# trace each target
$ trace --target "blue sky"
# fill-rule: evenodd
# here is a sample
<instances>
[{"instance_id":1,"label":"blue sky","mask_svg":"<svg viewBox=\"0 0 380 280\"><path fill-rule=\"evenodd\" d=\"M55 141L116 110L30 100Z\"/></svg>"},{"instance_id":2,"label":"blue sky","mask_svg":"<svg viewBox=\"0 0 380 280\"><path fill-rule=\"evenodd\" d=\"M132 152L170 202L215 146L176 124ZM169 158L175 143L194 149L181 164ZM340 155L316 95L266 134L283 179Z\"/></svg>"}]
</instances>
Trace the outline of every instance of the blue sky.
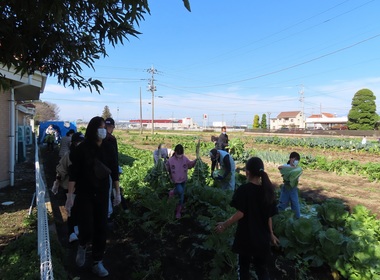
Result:
<instances>
[{"instance_id":1,"label":"blue sky","mask_svg":"<svg viewBox=\"0 0 380 280\"><path fill-rule=\"evenodd\" d=\"M152 67L158 71L154 76L156 88L154 103L155 119L192 117L198 124L203 125L203 113L208 115L207 125L217 121L223 121L230 125L252 124L253 116L265 114L275 118L281 111L304 111L306 116L323 111L343 116L350 110L352 98L357 91L363 88L371 89L377 97L377 110L380 114L380 0L366 0L273 0L261 1L243 0L238 2L214 0L190 0L192 12L186 11L181 0L149 1L151 12L137 29L142 33L138 38L131 38L122 45L108 48L108 57L95 63L96 72L86 68L83 75L100 79L105 87L100 94L86 90L75 90L58 85L55 78L49 78L41 100L57 104L60 109L60 117L64 120L90 119L102 113L104 106L108 106L114 118L120 121L140 118L140 88L142 99L142 114L144 119L152 119L152 93L147 89L151 75L147 71ZM302 95L304 102L300 101Z\"/></svg>"}]
</instances>

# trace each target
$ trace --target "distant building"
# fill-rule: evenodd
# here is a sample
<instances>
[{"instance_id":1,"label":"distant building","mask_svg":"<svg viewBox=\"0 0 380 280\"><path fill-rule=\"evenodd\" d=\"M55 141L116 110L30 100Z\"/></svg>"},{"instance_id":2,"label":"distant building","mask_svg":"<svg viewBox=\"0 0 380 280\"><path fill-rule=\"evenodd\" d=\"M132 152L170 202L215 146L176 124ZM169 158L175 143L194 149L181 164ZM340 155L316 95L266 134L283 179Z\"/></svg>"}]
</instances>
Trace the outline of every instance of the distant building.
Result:
<instances>
[{"instance_id":1,"label":"distant building","mask_svg":"<svg viewBox=\"0 0 380 280\"><path fill-rule=\"evenodd\" d=\"M282 129L287 128L285 129L305 128L305 124L302 112L300 111L289 111L285 112L281 112L277 117L278 118L271 118L270 121L270 129L276 130L278 129Z\"/></svg>"},{"instance_id":2,"label":"distant building","mask_svg":"<svg viewBox=\"0 0 380 280\"><path fill-rule=\"evenodd\" d=\"M173 129L171 130L180 129L193 129L198 128L197 124L195 122L194 123L192 118L185 118L181 119L160 119L154 120L154 128L157 129ZM143 128L146 129L151 129L152 127L152 120L150 119L144 119L142 120L136 119L132 120L129 120L129 124L128 127L132 129L139 129L142 123Z\"/></svg>"},{"instance_id":3,"label":"distant building","mask_svg":"<svg viewBox=\"0 0 380 280\"><path fill-rule=\"evenodd\" d=\"M217 127L222 128L220 127L226 126L226 122L216 121L217 122L213 122L212 125L213 127Z\"/></svg>"},{"instance_id":4,"label":"distant building","mask_svg":"<svg viewBox=\"0 0 380 280\"><path fill-rule=\"evenodd\" d=\"M306 119L306 129L312 129L316 130L320 129L324 130L337 129L335 130L343 129L347 129L347 125L348 117L346 116L341 117L337 117L333 114L329 113L323 113L319 114L314 114L310 116Z\"/></svg>"}]
</instances>

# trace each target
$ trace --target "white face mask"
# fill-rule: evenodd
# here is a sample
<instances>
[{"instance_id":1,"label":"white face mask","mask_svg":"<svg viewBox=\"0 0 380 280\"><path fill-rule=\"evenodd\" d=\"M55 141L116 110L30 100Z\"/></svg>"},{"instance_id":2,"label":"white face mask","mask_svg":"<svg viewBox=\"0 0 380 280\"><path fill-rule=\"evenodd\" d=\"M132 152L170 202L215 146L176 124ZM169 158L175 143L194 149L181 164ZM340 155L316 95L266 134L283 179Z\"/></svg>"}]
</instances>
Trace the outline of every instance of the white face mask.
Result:
<instances>
[{"instance_id":1,"label":"white face mask","mask_svg":"<svg viewBox=\"0 0 380 280\"><path fill-rule=\"evenodd\" d=\"M107 134L107 130L104 128L98 128L98 137L103 140L106 136Z\"/></svg>"},{"instance_id":2,"label":"white face mask","mask_svg":"<svg viewBox=\"0 0 380 280\"><path fill-rule=\"evenodd\" d=\"M299 162L298 160L294 160L293 164L294 166L298 166Z\"/></svg>"}]
</instances>

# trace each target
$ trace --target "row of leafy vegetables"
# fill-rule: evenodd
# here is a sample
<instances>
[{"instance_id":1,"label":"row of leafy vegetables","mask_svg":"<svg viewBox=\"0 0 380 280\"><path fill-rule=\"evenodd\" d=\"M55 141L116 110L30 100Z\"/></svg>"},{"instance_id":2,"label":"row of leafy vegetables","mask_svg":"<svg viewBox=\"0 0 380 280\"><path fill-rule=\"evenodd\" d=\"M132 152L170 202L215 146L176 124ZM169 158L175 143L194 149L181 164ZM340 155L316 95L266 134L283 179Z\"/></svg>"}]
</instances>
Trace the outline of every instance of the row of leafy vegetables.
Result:
<instances>
[{"instance_id":1,"label":"row of leafy vegetables","mask_svg":"<svg viewBox=\"0 0 380 280\"><path fill-rule=\"evenodd\" d=\"M152 151L137 149L130 145L119 142L119 150L123 173L121 177L121 185L124 190L124 194L130 203L130 212L116 217L121 233L127 235L133 231L140 236L142 241L138 244L131 244L134 270L133 279L169 279L167 274L169 270L171 279L175 279L175 275L185 280L183 265L192 277L204 279L236 279L236 255L231 252L230 248L233 238L234 226L222 234L215 234L213 230L216 223L229 217L233 212L229 204L233 192L219 190L209 177L210 171L209 165L201 160L201 156L206 156L214 143L203 143L191 138L181 141L186 147L185 153L196 153L198 160L195 168L190 171L186 191L185 212L182 219L175 219L174 212L176 201L168 199L167 194L172 186L162 161L153 166ZM380 279L380 221L363 206L356 206L350 213L340 200L329 199L318 205L309 205L302 203L302 217L294 220L291 211L282 212L274 218L274 230L279 239L283 256L290 260L302 260L307 266L316 267L328 264L332 271L338 271L345 279ZM244 145L238 141L231 146L237 151L234 156L242 161L249 156L257 155L265 158L264 151L244 151ZM237 184L244 182L245 177L237 173ZM172 270L175 266L179 270Z\"/></svg>"},{"instance_id":2,"label":"row of leafy vegetables","mask_svg":"<svg viewBox=\"0 0 380 280\"><path fill-rule=\"evenodd\" d=\"M350 151L354 150L359 151L363 151L376 154L380 154L380 145L378 141L369 141L365 144L362 144L361 139L343 138L319 137L293 137L291 138L275 136L259 136L252 139L257 143L263 143L284 146L296 146L301 147L316 148L336 150L343 150Z\"/></svg>"}]
</instances>

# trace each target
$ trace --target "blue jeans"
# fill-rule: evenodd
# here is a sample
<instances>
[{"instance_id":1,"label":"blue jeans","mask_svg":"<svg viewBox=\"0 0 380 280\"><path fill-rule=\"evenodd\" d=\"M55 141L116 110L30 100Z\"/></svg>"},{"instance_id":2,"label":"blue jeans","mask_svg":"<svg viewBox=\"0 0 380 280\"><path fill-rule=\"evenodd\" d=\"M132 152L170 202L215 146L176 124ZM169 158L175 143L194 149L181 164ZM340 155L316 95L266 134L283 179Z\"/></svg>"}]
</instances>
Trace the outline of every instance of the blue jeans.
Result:
<instances>
[{"instance_id":1,"label":"blue jeans","mask_svg":"<svg viewBox=\"0 0 380 280\"><path fill-rule=\"evenodd\" d=\"M291 208L293 211L297 220L300 216L300 209L298 197L298 188L296 187L291 188L287 187L285 187L284 183L281 187L281 192L278 207L279 211L284 211L288 206L290 201Z\"/></svg>"},{"instance_id":2,"label":"blue jeans","mask_svg":"<svg viewBox=\"0 0 380 280\"><path fill-rule=\"evenodd\" d=\"M110 185L109 190L109 199L108 214L108 218L110 218L110 217L113 212L112 195L113 186L113 182L111 176L109 176L109 181Z\"/></svg>"},{"instance_id":3,"label":"blue jeans","mask_svg":"<svg viewBox=\"0 0 380 280\"><path fill-rule=\"evenodd\" d=\"M185 184L187 183L183 182L181 183L177 183L175 184L174 193L180 197L179 204L180 205L182 206L184 202L184 198Z\"/></svg>"}]
</instances>

